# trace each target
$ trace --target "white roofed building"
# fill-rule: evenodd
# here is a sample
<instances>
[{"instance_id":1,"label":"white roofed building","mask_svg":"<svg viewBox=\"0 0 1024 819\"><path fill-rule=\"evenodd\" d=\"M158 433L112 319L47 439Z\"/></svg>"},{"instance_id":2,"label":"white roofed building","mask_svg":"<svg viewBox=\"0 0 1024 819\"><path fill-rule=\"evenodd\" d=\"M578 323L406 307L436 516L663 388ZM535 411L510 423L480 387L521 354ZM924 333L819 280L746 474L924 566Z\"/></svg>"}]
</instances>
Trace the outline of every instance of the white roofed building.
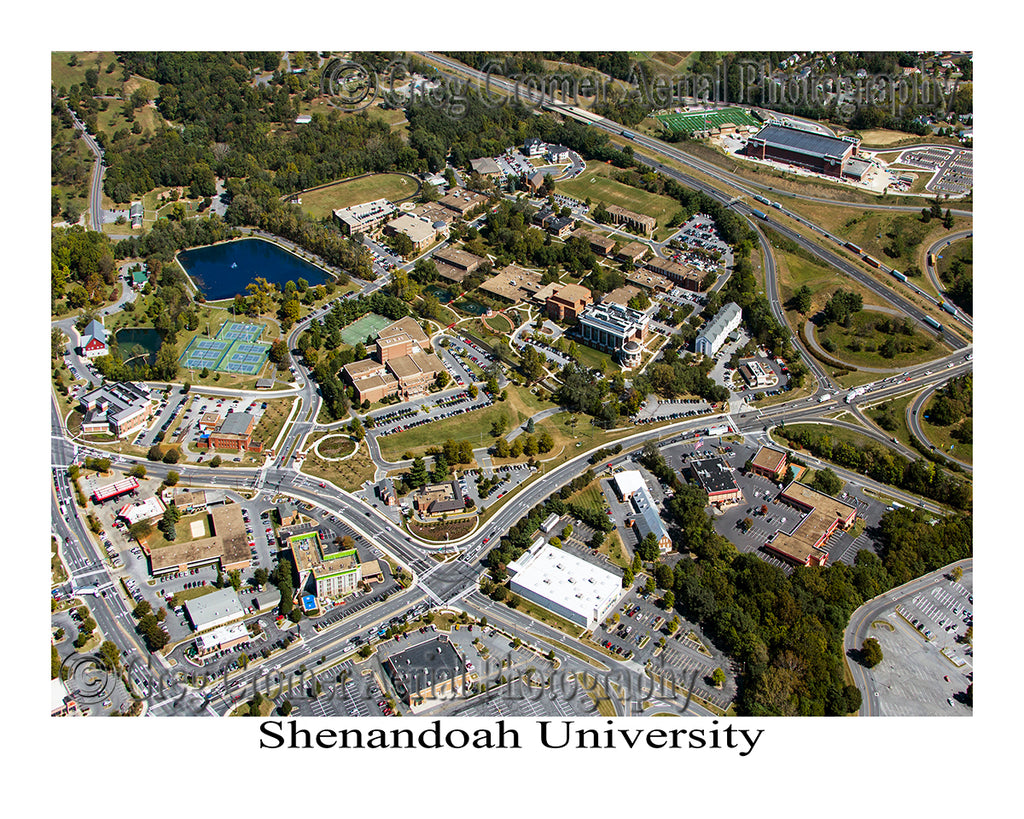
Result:
<instances>
[{"instance_id":1,"label":"white roofed building","mask_svg":"<svg viewBox=\"0 0 1024 819\"><path fill-rule=\"evenodd\" d=\"M510 577L510 587L513 592L573 622L592 630L606 618L624 592L620 577L549 544L536 544L507 566Z\"/></svg>"}]
</instances>

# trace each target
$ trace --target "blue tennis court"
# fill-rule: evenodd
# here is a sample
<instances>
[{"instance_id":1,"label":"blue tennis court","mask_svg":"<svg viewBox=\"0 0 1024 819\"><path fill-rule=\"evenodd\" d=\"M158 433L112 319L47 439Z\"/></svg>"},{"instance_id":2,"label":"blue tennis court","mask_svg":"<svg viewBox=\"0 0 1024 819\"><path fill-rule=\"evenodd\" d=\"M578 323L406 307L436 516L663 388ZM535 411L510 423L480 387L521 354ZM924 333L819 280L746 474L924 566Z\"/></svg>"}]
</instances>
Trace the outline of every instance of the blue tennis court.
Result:
<instances>
[{"instance_id":1,"label":"blue tennis court","mask_svg":"<svg viewBox=\"0 0 1024 819\"><path fill-rule=\"evenodd\" d=\"M242 323L229 321L224 323L214 339L196 336L188 345L179 360L181 366L188 369L199 369L206 368L219 372L253 375L261 370L268 358L270 343L255 341L263 335L264 325Z\"/></svg>"}]
</instances>

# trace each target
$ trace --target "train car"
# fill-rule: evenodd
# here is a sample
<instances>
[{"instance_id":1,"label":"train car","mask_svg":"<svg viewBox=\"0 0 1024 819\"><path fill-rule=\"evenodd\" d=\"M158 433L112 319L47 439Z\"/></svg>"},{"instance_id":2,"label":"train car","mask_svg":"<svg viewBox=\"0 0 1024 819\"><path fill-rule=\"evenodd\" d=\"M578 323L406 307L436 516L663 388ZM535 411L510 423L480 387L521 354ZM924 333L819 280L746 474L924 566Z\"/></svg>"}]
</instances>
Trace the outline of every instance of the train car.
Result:
<instances>
[{"instance_id":1,"label":"train car","mask_svg":"<svg viewBox=\"0 0 1024 819\"><path fill-rule=\"evenodd\" d=\"M780 209L781 211L782 207L781 204L778 202L772 202L770 203L773 208Z\"/></svg>"},{"instance_id":2,"label":"train car","mask_svg":"<svg viewBox=\"0 0 1024 819\"><path fill-rule=\"evenodd\" d=\"M751 214L765 221L768 221L768 216L763 212L758 210L752 209Z\"/></svg>"},{"instance_id":3,"label":"train car","mask_svg":"<svg viewBox=\"0 0 1024 819\"><path fill-rule=\"evenodd\" d=\"M939 332L943 332L943 326L936 320L930 316L925 316L924 319L925 323L932 327Z\"/></svg>"},{"instance_id":4,"label":"train car","mask_svg":"<svg viewBox=\"0 0 1024 819\"><path fill-rule=\"evenodd\" d=\"M908 280L906 275L894 269L890 271L894 277L900 281L906 283Z\"/></svg>"},{"instance_id":5,"label":"train car","mask_svg":"<svg viewBox=\"0 0 1024 819\"><path fill-rule=\"evenodd\" d=\"M764 197L759 195L756 195L752 198L756 201L766 205L771 205L771 201Z\"/></svg>"},{"instance_id":6,"label":"train car","mask_svg":"<svg viewBox=\"0 0 1024 819\"><path fill-rule=\"evenodd\" d=\"M862 253L861 248L855 244L851 242L846 242L844 246L850 250L858 254Z\"/></svg>"},{"instance_id":7,"label":"train car","mask_svg":"<svg viewBox=\"0 0 1024 819\"><path fill-rule=\"evenodd\" d=\"M956 308L951 304L947 302L943 302L939 305L941 309L952 315L956 315Z\"/></svg>"},{"instance_id":8,"label":"train car","mask_svg":"<svg viewBox=\"0 0 1024 819\"><path fill-rule=\"evenodd\" d=\"M867 254L862 254L862 259L870 265L876 268L880 268L882 266L878 260Z\"/></svg>"}]
</instances>

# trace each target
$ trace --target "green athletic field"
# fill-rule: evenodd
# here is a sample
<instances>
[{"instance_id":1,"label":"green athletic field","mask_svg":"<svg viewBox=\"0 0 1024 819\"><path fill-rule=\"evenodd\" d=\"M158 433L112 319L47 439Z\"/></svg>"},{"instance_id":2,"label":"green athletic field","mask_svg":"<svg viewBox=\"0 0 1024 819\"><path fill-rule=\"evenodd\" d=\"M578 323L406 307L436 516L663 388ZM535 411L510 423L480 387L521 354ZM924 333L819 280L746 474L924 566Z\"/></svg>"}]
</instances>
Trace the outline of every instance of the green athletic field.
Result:
<instances>
[{"instance_id":1,"label":"green athletic field","mask_svg":"<svg viewBox=\"0 0 1024 819\"><path fill-rule=\"evenodd\" d=\"M757 126L761 123L744 110L739 108L728 108L706 112L697 112L684 114L674 113L655 117L671 131L676 132L687 132L701 131L707 128L716 128L729 124L740 126L749 125Z\"/></svg>"},{"instance_id":2,"label":"green athletic field","mask_svg":"<svg viewBox=\"0 0 1024 819\"><path fill-rule=\"evenodd\" d=\"M376 337L381 330L393 323L392 320L374 313L368 313L345 327L340 332L343 343L353 346L359 343L365 343L368 336Z\"/></svg>"}]
</instances>

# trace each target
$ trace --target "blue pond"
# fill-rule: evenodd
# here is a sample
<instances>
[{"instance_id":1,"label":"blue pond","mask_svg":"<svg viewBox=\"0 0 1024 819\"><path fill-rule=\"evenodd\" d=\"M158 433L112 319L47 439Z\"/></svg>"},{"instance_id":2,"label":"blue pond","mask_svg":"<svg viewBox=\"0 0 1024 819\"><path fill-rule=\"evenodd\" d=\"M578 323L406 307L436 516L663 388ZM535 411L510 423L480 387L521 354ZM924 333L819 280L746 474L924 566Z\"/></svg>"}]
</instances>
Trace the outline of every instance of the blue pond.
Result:
<instances>
[{"instance_id":1,"label":"blue pond","mask_svg":"<svg viewBox=\"0 0 1024 819\"><path fill-rule=\"evenodd\" d=\"M269 242L259 239L244 239L179 252L178 258L185 270L206 299L212 301L232 298L237 294L246 295L245 286L259 277L265 278L268 282L282 286L289 280L296 282L302 277L312 286L325 283L329 277L324 271Z\"/></svg>"}]
</instances>

